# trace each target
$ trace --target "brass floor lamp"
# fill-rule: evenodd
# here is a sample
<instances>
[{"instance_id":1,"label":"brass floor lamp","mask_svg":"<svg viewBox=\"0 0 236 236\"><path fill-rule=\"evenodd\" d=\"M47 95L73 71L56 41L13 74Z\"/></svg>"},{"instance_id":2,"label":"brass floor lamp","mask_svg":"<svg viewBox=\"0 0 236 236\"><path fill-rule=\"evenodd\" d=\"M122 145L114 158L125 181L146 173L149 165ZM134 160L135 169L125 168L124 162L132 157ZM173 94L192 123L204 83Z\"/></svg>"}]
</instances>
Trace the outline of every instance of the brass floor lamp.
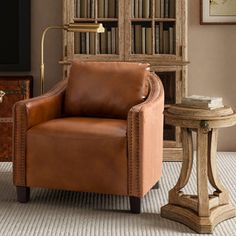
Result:
<instances>
[{"instance_id":1,"label":"brass floor lamp","mask_svg":"<svg viewBox=\"0 0 236 236\"><path fill-rule=\"evenodd\" d=\"M46 35L49 30L63 30L69 32L83 32L100 33L104 33L105 31L105 30L102 24L92 23L71 23L71 24L60 26L51 26L45 29L43 32L41 40L41 65L40 76L41 94L45 93L44 92L45 73L44 56L44 47L45 37Z\"/></svg>"}]
</instances>

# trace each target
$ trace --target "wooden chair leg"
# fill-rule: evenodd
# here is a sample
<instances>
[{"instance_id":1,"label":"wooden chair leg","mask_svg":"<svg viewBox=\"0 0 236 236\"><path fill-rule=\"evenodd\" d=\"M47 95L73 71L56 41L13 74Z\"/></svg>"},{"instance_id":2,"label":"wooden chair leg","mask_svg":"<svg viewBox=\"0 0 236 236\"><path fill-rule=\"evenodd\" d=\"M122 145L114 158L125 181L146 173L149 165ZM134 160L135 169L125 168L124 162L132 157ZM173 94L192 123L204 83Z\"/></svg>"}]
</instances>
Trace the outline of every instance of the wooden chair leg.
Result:
<instances>
[{"instance_id":1,"label":"wooden chair leg","mask_svg":"<svg viewBox=\"0 0 236 236\"><path fill-rule=\"evenodd\" d=\"M30 188L28 187L21 187L17 186L16 188L17 192L17 201L21 203L27 203L30 199Z\"/></svg>"},{"instance_id":2,"label":"wooden chair leg","mask_svg":"<svg viewBox=\"0 0 236 236\"><path fill-rule=\"evenodd\" d=\"M159 181L151 188L154 189L159 189L160 187L160 182Z\"/></svg>"},{"instance_id":3,"label":"wooden chair leg","mask_svg":"<svg viewBox=\"0 0 236 236\"><path fill-rule=\"evenodd\" d=\"M141 198L137 197L129 197L130 201L130 207L131 213L136 214L140 214L141 212Z\"/></svg>"}]
</instances>

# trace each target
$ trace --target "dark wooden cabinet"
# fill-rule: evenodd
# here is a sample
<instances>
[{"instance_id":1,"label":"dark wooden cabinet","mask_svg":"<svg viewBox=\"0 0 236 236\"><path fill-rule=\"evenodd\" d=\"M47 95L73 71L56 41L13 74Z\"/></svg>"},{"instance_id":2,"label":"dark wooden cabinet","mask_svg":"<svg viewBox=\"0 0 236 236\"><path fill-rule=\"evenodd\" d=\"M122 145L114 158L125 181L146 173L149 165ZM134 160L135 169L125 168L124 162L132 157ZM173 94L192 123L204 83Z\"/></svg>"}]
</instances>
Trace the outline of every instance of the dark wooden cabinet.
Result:
<instances>
[{"instance_id":1,"label":"dark wooden cabinet","mask_svg":"<svg viewBox=\"0 0 236 236\"><path fill-rule=\"evenodd\" d=\"M32 97L32 76L10 76L12 77L6 76L0 76L0 161L12 161L12 132L13 126L12 109L14 104L18 101Z\"/></svg>"}]
</instances>

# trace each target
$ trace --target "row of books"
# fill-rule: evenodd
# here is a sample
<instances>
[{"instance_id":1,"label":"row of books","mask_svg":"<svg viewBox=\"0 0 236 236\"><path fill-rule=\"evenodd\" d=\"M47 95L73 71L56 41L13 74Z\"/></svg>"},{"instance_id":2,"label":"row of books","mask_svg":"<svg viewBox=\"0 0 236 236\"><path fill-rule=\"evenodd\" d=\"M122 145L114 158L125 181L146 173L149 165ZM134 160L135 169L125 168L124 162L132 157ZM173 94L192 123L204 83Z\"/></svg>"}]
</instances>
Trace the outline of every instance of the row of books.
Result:
<instances>
[{"instance_id":1,"label":"row of books","mask_svg":"<svg viewBox=\"0 0 236 236\"><path fill-rule=\"evenodd\" d=\"M106 32L101 34L99 34L98 42L98 46L97 50L98 54L117 54L118 52L119 45L119 41L118 28L116 27L110 27L112 28L107 28Z\"/></svg>"},{"instance_id":2,"label":"row of books","mask_svg":"<svg viewBox=\"0 0 236 236\"><path fill-rule=\"evenodd\" d=\"M95 0L75 0L77 1L76 8L76 17L79 18L95 18Z\"/></svg>"},{"instance_id":3,"label":"row of books","mask_svg":"<svg viewBox=\"0 0 236 236\"><path fill-rule=\"evenodd\" d=\"M87 33L89 32L84 33L84 32L75 34L75 39L74 46L75 54L91 54L93 55L97 53L98 54L116 54L118 51L119 46L118 35L118 29L117 27L113 27L108 29L107 29L105 33L99 34L97 35L98 39L98 41L97 41L96 41L96 35L95 33ZM96 42L98 43L96 48Z\"/></svg>"},{"instance_id":4,"label":"row of books","mask_svg":"<svg viewBox=\"0 0 236 236\"><path fill-rule=\"evenodd\" d=\"M75 33L74 42L74 46L75 54L95 54L96 46L95 47L96 39L96 34L94 33L84 32L80 32L82 33Z\"/></svg>"},{"instance_id":5,"label":"row of books","mask_svg":"<svg viewBox=\"0 0 236 236\"><path fill-rule=\"evenodd\" d=\"M163 22L161 22L155 25L155 53L158 54L174 54L175 52L175 28L173 25L166 27Z\"/></svg>"},{"instance_id":6,"label":"row of books","mask_svg":"<svg viewBox=\"0 0 236 236\"><path fill-rule=\"evenodd\" d=\"M132 25L132 27L131 34L132 34L131 38L132 42L131 47L131 53L134 54L152 54L152 28L143 26L140 24L134 24L136 25Z\"/></svg>"},{"instance_id":7,"label":"row of books","mask_svg":"<svg viewBox=\"0 0 236 236\"><path fill-rule=\"evenodd\" d=\"M174 54L175 52L175 33L174 26L164 27L166 28L162 27L164 26L163 22L161 22L155 25L155 34L154 41L153 43L152 36L152 28L150 27L144 26L140 24L136 24L132 25L131 36L131 53L134 54L153 54L152 47L153 49L152 45L155 45L155 54Z\"/></svg>"},{"instance_id":8,"label":"row of books","mask_svg":"<svg viewBox=\"0 0 236 236\"><path fill-rule=\"evenodd\" d=\"M155 10L154 17L157 18L175 18L175 0L153 0L154 7L153 5L152 7L152 1L150 0L132 0L131 5L131 17L136 18L150 18L152 14L152 12L151 14L153 7Z\"/></svg>"},{"instance_id":9,"label":"row of books","mask_svg":"<svg viewBox=\"0 0 236 236\"><path fill-rule=\"evenodd\" d=\"M97 6L98 12L97 16L100 18L116 18L118 14L117 13L118 6L117 3L118 0L97 0ZM77 1L76 8L76 17L79 18L95 18L95 0L75 0Z\"/></svg>"}]
</instances>

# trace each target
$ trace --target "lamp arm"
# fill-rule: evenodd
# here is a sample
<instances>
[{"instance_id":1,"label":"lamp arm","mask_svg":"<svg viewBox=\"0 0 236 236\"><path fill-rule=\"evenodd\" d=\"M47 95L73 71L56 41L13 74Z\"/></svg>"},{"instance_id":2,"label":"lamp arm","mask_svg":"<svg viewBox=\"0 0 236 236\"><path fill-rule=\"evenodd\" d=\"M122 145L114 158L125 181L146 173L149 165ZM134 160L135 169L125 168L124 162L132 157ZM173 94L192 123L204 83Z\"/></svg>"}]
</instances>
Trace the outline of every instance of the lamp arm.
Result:
<instances>
[{"instance_id":1,"label":"lamp arm","mask_svg":"<svg viewBox=\"0 0 236 236\"><path fill-rule=\"evenodd\" d=\"M43 32L41 40L41 63L40 74L41 92L41 96L44 92L44 85L45 75L44 58L44 44L46 35L48 31L53 29L57 30L58 29L62 30L66 30L68 29L64 26L49 26L51 27L47 27Z\"/></svg>"}]
</instances>

